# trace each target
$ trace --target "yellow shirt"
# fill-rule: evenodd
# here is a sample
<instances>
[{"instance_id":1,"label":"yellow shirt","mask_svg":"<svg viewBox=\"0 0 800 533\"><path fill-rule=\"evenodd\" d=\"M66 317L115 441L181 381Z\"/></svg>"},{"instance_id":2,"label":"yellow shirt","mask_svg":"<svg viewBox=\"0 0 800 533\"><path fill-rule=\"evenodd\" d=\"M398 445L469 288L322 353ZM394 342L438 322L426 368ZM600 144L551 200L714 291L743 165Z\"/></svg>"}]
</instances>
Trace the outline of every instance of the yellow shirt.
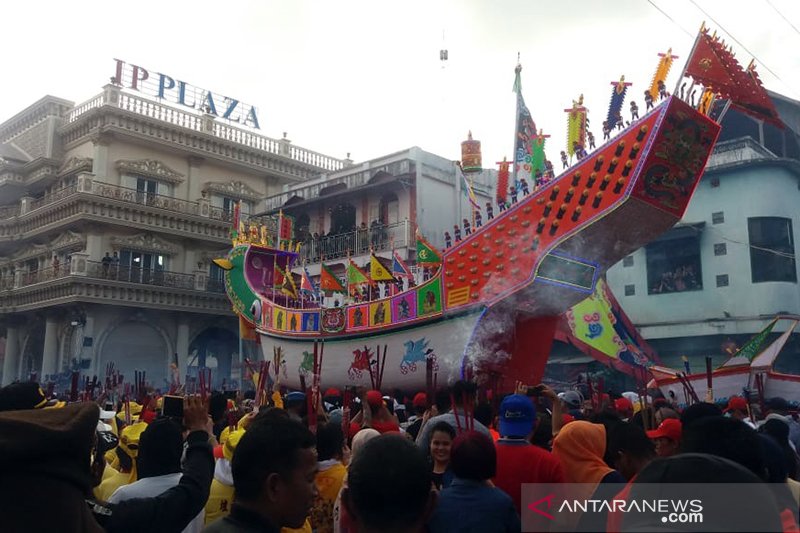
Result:
<instances>
[{"instance_id":1,"label":"yellow shirt","mask_svg":"<svg viewBox=\"0 0 800 533\"><path fill-rule=\"evenodd\" d=\"M130 473L125 473L119 472L107 466L105 470L111 470L111 473L107 478L104 470L104 477L100 485L95 488L94 494L96 498L103 501L107 501L117 488L129 484L130 480Z\"/></svg>"},{"instance_id":2,"label":"yellow shirt","mask_svg":"<svg viewBox=\"0 0 800 533\"><path fill-rule=\"evenodd\" d=\"M318 491L318 496L315 500L311 513L310 519L316 533L333 533L334 529L334 505L343 484L347 471L346 467L340 462L336 462L331 466L318 472L315 479Z\"/></svg>"},{"instance_id":3,"label":"yellow shirt","mask_svg":"<svg viewBox=\"0 0 800 533\"><path fill-rule=\"evenodd\" d=\"M229 515L234 496L234 487L226 485L214 478L210 488L210 494L205 509L205 520L204 525L207 526L214 521Z\"/></svg>"}]
</instances>

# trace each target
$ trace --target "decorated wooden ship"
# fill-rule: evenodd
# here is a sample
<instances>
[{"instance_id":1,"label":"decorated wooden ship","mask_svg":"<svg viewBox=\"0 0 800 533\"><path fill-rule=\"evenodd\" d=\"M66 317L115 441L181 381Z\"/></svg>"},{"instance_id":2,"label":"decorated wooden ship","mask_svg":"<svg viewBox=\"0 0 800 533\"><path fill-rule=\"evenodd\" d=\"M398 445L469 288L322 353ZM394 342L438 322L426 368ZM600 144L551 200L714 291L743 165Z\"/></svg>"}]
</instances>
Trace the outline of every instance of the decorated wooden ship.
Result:
<instances>
[{"instance_id":1,"label":"decorated wooden ship","mask_svg":"<svg viewBox=\"0 0 800 533\"><path fill-rule=\"evenodd\" d=\"M272 360L275 348L282 349L282 383L297 387L302 375L311 373L311 353L314 340L325 340L326 356L321 369L324 386L369 385L379 349L386 350L383 387L420 389L426 384L426 360L432 360L440 381L477 369L498 373L508 380L541 378L559 315L592 293L600 275L609 267L673 226L682 216L701 177L719 132L719 125L678 98L668 97L657 107L549 183L536 189L456 244L441 252L441 263L428 280L387 298L361 303L345 301L335 307L324 307L302 294L296 298L273 289L281 278L298 266L298 252L280 243L280 228L253 228L238 233L227 259L217 262L226 268L225 285L235 312L258 333L265 360Z\"/></svg>"}]
</instances>

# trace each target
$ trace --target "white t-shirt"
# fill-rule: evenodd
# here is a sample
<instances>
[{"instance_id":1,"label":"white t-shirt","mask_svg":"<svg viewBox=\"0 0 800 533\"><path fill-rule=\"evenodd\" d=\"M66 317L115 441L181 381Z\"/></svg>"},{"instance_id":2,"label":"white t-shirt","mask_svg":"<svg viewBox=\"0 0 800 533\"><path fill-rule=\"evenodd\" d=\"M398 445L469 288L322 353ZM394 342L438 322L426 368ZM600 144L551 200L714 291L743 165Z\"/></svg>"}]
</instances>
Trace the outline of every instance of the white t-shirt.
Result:
<instances>
[{"instance_id":1,"label":"white t-shirt","mask_svg":"<svg viewBox=\"0 0 800 533\"><path fill-rule=\"evenodd\" d=\"M158 496L175 486L179 483L182 473L175 473L166 475L143 478L135 482L118 488L110 497L108 503L118 503L122 501L137 498L146 498ZM204 508L187 526L182 533L200 533L204 526Z\"/></svg>"}]
</instances>

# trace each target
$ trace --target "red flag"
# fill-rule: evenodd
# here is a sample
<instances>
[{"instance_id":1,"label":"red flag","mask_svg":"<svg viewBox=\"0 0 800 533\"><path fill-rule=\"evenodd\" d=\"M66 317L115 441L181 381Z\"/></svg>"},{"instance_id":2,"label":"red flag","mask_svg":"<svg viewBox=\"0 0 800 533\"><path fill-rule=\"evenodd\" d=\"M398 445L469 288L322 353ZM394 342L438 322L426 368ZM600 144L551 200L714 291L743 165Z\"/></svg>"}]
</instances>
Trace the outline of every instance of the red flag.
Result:
<instances>
[{"instance_id":1,"label":"red flag","mask_svg":"<svg viewBox=\"0 0 800 533\"><path fill-rule=\"evenodd\" d=\"M774 105L764 89L752 63L745 72L734 55L718 37L710 35L705 27L699 34L693 51L687 62L685 75L690 76L697 82L726 98L743 111L755 117L783 127Z\"/></svg>"},{"instance_id":2,"label":"red flag","mask_svg":"<svg viewBox=\"0 0 800 533\"><path fill-rule=\"evenodd\" d=\"M499 168L497 176L496 198L498 204L505 202L509 185L510 169L511 162L507 162L505 158L502 162L498 162Z\"/></svg>"},{"instance_id":3,"label":"red flag","mask_svg":"<svg viewBox=\"0 0 800 533\"><path fill-rule=\"evenodd\" d=\"M347 293L347 291L342 283L324 263L322 263L321 268L320 289L324 291L330 291Z\"/></svg>"}]
</instances>

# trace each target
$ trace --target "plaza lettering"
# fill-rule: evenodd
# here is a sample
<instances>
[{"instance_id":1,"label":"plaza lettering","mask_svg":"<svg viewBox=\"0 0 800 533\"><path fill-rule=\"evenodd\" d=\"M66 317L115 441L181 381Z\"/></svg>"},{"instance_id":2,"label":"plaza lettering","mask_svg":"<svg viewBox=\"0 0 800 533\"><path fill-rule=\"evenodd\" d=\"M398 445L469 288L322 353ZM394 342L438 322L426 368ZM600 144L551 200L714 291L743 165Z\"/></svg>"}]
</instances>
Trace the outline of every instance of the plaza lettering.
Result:
<instances>
[{"instance_id":1,"label":"plaza lettering","mask_svg":"<svg viewBox=\"0 0 800 533\"><path fill-rule=\"evenodd\" d=\"M207 114L260 129L256 110L253 106L232 98L201 89L162 73L150 71L138 65L130 64L115 58L116 66L113 82L118 85L187 107L200 110Z\"/></svg>"}]
</instances>

